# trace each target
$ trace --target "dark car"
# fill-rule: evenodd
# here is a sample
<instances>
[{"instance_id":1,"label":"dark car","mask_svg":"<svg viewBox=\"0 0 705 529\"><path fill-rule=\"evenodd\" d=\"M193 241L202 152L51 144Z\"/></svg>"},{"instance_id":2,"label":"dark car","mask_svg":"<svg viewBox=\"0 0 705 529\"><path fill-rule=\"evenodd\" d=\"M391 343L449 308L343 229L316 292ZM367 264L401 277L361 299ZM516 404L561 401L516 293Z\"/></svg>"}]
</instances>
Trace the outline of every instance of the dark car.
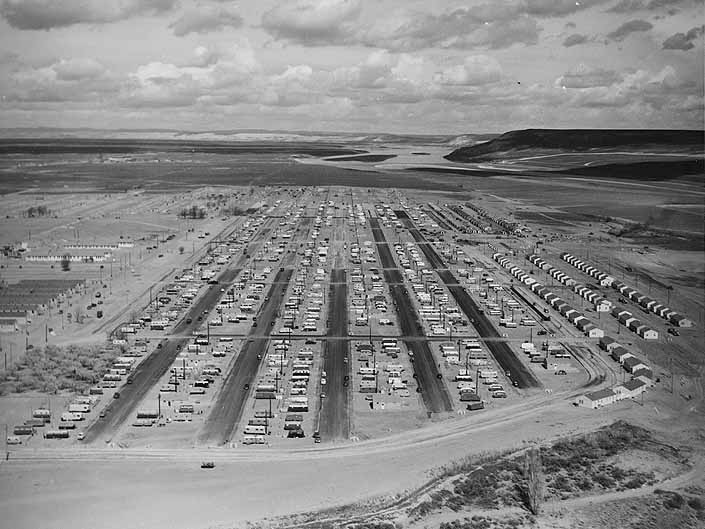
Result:
<instances>
[{"instance_id":1,"label":"dark car","mask_svg":"<svg viewBox=\"0 0 705 529\"><path fill-rule=\"evenodd\" d=\"M679 331L674 328L668 328L667 332L672 335L674 336L678 336L680 335Z\"/></svg>"},{"instance_id":2,"label":"dark car","mask_svg":"<svg viewBox=\"0 0 705 529\"><path fill-rule=\"evenodd\" d=\"M113 398L116 399L120 398L120 393L118 392L116 392L113 394Z\"/></svg>"}]
</instances>

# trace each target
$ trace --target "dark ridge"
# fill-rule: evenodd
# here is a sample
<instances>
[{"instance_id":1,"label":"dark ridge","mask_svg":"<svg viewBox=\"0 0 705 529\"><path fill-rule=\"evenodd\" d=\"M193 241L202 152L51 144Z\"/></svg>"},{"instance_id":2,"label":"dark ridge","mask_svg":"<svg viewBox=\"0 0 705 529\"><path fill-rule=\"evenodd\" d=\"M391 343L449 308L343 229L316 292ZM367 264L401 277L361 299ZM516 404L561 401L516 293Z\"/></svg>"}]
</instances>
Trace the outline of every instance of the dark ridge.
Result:
<instances>
[{"instance_id":1,"label":"dark ridge","mask_svg":"<svg viewBox=\"0 0 705 529\"><path fill-rule=\"evenodd\" d=\"M686 175L703 175L705 171L705 159L693 159L670 162L666 161L642 162L623 164L612 164L564 169L556 171L542 171L541 173L548 175L566 175L585 176L647 181L658 181L674 179Z\"/></svg>"},{"instance_id":2,"label":"dark ridge","mask_svg":"<svg viewBox=\"0 0 705 529\"><path fill-rule=\"evenodd\" d=\"M380 162L396 157L398 155L392 154L388 155L378 154L363 154L361 155L343 156L330 158L326 158L323 160L332 162L343 161L355 161L371 163Z\"/></svg>"},{"instance_id":3,"label":"dark ridge","mask_svg":"<svg viewBox=\"0 0 705 529\"><path fill-rule=\"evenodd\" d=\"M526 149L547 149L562 150L570 152L587 150L595 148L637 147L645 148L674 147L702 147L705 139L703 131L691 130L635 130L583 129L571 130L549 129L529 129L509 132L487 142L457 149L444 157L449 160L456 162L485 161L498 158L503 153Z\"/></svg>"},{"instance_id":4,"label":"dark ridge","mask_svg":"<svg viewBox=\"0 0 705 529\"><path fill-rule=\"evenodd\" d=\"M340 155L363 154L365 151L332 144L320 145L302 142L298 143L266 142L230 142L122 139L0 139L0 154L120 154L167 153L198 153L231 155L235 154L256 153L302 154L322 157Z\"/></svg>"}]
</instances>

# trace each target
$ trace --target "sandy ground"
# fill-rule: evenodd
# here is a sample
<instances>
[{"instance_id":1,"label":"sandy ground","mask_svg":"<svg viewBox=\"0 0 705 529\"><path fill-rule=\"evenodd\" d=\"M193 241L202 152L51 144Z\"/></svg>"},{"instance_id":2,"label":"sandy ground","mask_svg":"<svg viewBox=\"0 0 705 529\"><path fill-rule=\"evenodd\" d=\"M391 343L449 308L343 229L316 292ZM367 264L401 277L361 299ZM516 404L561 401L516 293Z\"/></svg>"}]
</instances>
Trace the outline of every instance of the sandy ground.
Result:
<instances>
[{"instance_id":1,"label":"sandy ground","mask_svg":"<svg viewBox=\"0 0 705 529\"><path fill-rule=\"evenodd\" d=\"M0 469L0 510L8 527L29 528L41 527L52 528L74 527L111 528L125 527L174 528L225 527L235 523L350 503L377 495L401 491L421 484L428 476L428 471L468 455L521 447L528 443L589 430L623 418L660 430L670 430L675 423L685 426L679 434L682 439L691 439L695 432L703 432L704 420L700 409L683 409L682 400L658 389L643 406L627 401L601 410L576 409L564 400L550 401L543 397L530 398L499 411L492 416L474 416L455 419L375 441L355 443L336 448L299 450L250 449L186 451L128 450L71 450L14 451ZM201 460L214 460L217 467L211 471L198 468Z\"/></svg>"}]
</instances>

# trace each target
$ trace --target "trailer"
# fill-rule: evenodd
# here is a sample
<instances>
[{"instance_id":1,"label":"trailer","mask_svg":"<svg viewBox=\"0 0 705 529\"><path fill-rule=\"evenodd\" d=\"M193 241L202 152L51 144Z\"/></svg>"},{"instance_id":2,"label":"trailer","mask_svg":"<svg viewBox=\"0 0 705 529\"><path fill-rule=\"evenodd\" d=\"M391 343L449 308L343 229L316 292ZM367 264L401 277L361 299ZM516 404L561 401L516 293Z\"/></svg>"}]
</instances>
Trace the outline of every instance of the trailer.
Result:
<instances>
[{"instance_id":1,"label":"trailer","mask_svg":"<svg viewBox=\"0 0 705 529\"><path fill-rule=\"evenodd\" d=\"M266 440L265 435L244 435L243 437L242 444L244 445L261 444L265 444Z\"/></svg>"},{"instance_id":2,"label":"trailer","mask_svg":"<svg viewBox=\"0 0 705 529\"><path fill-rule=\"evenodd\" d=\"M34 435L35 431L34 427L25 425L17 425L19 426L14 426L13 430L13 434L17 436L24 435Z\"/></svg>"},{"instance_id":3,"label":"trailer","mask_svg":"<svg viewBox=\"0 0 705 529\"><path fill-rule=\"evenodd\" d=\"M252 425L248 424L245 428L244 430L244 434L247 435L258 435L262 436L266 435L266 426Z\"/></svg>"},{"instance_id":4,"label":"trailer","mask_svg":"<svg viewBox=\"0 0 705 529\"><path fill-rule=\"evenodd\" d=\"M48 430L44 435L44 439L68 439L70 434L69 430Z\"/></svg>"},{"instance_id":5,"label":"trailer","mask_svg":"<svg viewBox=\"0 0 705 529\"><path fill-rule=\"evenodd\" d=\"M45 422L49 422L51 418L51 411L47 409L39 408L40 409L35 409L33 412L32 417L37 419L41 419Z\"/></svg>"}]
</instances>

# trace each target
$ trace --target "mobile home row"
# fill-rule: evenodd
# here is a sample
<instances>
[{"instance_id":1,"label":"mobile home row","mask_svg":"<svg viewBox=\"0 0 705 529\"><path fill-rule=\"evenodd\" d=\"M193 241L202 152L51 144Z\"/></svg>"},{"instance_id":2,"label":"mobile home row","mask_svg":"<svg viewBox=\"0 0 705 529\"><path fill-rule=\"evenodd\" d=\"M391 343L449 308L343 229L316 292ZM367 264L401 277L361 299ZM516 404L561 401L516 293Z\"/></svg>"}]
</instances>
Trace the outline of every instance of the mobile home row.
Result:
<instances>
[{"instance_id":1,"label":"mobile home row","mask_svg":"<svg viewBox=\"0 0 705 529\"><path fill-rule=\"evenodd\" d=\"M604 331L598 327L581 313L572 307L566 302L556 295L550 289L531 277L517 266L513 265L510 261L499 253L493 253L493 259L509 271L526 285L536 294L539 296L573 324L577 328L587 336L593 338L600 338L604 336Z\"/></svg>"},{"instance_id":2,"label":"mobile home row","mask_svg":"<svg viewBox=\"0 0 705 529\"><path fill-rule=\"evenodd\" d=\"M527 255L527 259L536 266L544 270L561 283L569 287L576 293L594 305L596 311L601 312L608 312L612 306L612 302L606 299L584 285L578 283L562 271L557 269L535 254Z\"/></svg>"},{"instance_id":3,"label":"mobile home row","mask_svg":"<svg viewBox=\"0 0 705 529\"><path fill-rule=\"evenodd\" d=\"M589 265L576 257L568 253L562 253L561 258L584 272L600 280L600 284L604 286L611 286L625 297L637 303L645 309L650 311L666 320L672 324L679 327L693 327L693 321L656 300L621 282Z\"/></svg>"}]
</instances>

